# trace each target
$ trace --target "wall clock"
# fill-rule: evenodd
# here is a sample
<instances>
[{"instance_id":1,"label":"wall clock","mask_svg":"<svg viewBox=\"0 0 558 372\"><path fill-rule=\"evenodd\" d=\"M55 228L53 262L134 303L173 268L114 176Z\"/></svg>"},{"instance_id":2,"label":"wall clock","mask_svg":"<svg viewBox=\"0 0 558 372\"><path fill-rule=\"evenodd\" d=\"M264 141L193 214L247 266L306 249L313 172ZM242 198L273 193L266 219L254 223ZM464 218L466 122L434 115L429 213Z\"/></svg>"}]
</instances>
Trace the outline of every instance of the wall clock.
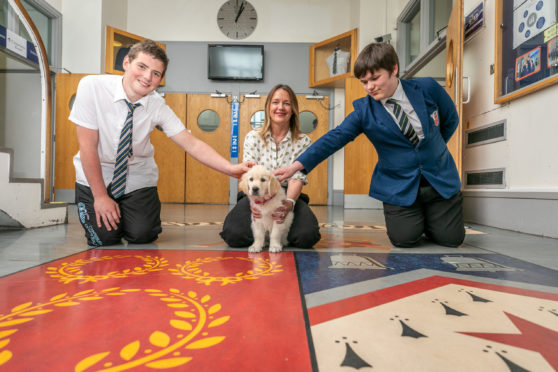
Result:
<instances>
[{"instance_id":1,"label":"wall clock","mask_svg":"<svg viewBox=\"0 0 558 372\"><path fill-rule=\"evenodd\" d=\"M217 25L224 34L231 39L239 40L248 37L255 30L257 23L257 14L255 9L250 2L243 0L227 0L220 8L217 15Z\"/></svg>"}]
</instances>

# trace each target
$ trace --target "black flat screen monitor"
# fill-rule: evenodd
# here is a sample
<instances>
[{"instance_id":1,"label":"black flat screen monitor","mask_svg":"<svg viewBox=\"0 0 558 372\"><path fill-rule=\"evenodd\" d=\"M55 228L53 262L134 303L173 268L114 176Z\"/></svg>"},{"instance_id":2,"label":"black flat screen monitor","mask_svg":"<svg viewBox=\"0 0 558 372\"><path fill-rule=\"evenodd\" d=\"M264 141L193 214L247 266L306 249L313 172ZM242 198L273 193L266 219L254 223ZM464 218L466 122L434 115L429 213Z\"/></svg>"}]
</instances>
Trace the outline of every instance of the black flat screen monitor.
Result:
<instances>
[{"instance_id":1,"label":"black flat screen monitor","mask_svg":"<svg viewBox=\"0 0 558 372\"><path fill-rule=\"evenodd\" d=\"M221 44L208 44L208 78L214 80L262 80L264 68L264 45L243 45Z\"/></svg>"}]
</instances>

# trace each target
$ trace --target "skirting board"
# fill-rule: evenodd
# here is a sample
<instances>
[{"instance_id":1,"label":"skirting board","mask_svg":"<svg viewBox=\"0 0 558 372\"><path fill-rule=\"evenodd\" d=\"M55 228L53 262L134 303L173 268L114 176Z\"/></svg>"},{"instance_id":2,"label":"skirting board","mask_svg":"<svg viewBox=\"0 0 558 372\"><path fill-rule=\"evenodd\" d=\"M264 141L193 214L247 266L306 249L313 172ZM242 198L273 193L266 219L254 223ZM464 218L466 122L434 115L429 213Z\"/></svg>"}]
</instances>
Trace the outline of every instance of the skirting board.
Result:
<instances>
[{"instance_id":1,"label":"skirting board","mask_svg":"<svg viewBox=\"0 0 558 372\"><path fill-rule=\"evenodd\" d=\"M75 203L75 189L56 189L55 192L55 199L58 203L59 202Z\"/></svg>"},{"instance_id":2,"label":"skirting board","mask_svg":"<svg viewBox=\"0 0 558 372\"><path fill-rule=\"evenodd\" d=\"M468 190L463 191L464 199L464 218L466 222L478 224L547 237L558 238L558 192L508 191L481 191Z\"/></svg>"}]
</instances>

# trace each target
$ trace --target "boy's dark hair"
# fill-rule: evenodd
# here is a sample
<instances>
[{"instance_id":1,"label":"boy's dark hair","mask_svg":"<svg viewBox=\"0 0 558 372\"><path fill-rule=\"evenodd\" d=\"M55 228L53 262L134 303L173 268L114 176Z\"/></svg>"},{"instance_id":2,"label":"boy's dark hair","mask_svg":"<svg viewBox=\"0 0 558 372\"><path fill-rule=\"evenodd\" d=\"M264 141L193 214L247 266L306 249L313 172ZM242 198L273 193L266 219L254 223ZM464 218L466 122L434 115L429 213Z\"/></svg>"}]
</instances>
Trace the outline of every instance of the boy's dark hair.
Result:
<instances>
[{"instance_id":1,"label":"boy's dark hair","mask_svg":"<svg viewBox=\"0 0 558 372\"><path fill-rule=\"evenodd\" d=\"M159 60L163 62L164 66L164 70L161 75L164 76L169 62L169 60L166 54L165 50L152 40L147 39L133 45L130 49L128 53L128 57L130 62L136 58L139 54L141 52L148 54Z\"/></svg>"},{"instance_id":2,"label":"boy's dark hair","mask_svg":"<svg viewBox=\"0 0 558 372\"><path fill-rule=\"evenodd\" d=\"M383 42L379 43L372 43L367 45L359 54L354 65L354 75L358 80L365 75L369 71L372 73L382 68L388 71L391 75L396 64L398 67L398 71L396 76L399 77L399 63L397 54L391 44Z\"/></svg>"}]
</instances>

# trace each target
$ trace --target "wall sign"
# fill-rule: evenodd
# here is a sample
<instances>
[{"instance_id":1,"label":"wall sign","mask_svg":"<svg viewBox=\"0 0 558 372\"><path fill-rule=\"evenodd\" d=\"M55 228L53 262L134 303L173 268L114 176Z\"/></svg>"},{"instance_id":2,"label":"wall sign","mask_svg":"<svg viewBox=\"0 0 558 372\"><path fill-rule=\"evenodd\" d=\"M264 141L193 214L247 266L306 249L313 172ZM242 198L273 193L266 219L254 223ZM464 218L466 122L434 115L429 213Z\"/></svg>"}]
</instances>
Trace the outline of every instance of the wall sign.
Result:
<instances>
[{"instance_id":1,"label":"wall sign","mask_svg":"<svg viewBox=\"0 0 558 372\"><path fill-rule=\"evenodd\" d=\"M39 62L38 56L37 52L33 43L29 41L17 34L12 31L7 29L0 25L0 46L5 48L17 54L26 59L38 64Z\"/></svg>"},{"instance_id":2,"label":"wall sign","mask_svg":"<svg viewBox=\"0 0 558 372\"><path fill-rule=\"evenodd\" d=\"M238 139L239 133L238 135L239 129L239 110L240 104L237 98L234 96L231 105L231 135L230 158L238 158L238 147L239 143Z\"/></svg>"},{"instance_id":3,"label":"wall sign","mask_svg":"<svg viewBox=\"0 0 558 372\"><path fill-rule=\"evenodd\" d=\"M478 6L465 17L465 23L464 38L467 39L472 35L484 25L484 2L480 2Z\"/></svg>"}]
</instances>

